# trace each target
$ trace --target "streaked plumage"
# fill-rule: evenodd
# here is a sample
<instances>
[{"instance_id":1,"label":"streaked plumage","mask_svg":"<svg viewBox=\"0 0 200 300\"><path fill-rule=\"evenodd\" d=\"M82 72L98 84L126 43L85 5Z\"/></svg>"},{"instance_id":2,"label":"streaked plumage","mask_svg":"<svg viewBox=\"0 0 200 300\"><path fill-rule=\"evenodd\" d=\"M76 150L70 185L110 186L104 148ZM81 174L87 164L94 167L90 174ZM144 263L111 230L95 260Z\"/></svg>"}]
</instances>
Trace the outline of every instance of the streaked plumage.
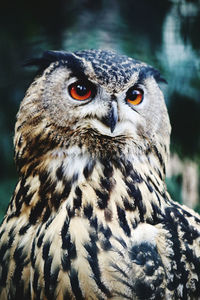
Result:
<instances>
[{"instance_id":1,"label":"streaked plumage","mask_svg":"<svg viewBox=\"0 0 200 300\"><path fill-rule=\"evenodd\" d=\"M172 201L166 190L165 173L169 150L170 125L164 99L158 83L162 79L158 71L143 63L108 51L87 50L73 53L59 52L45 52L42 58L33 60L28 63L38 65L40 69L39 75L29 88L19 110L15 130L15 159L19 174L19 181L0 229L0 299L167 299L200 299L200 216L188 208ZM78 89L82 89L83 84L91 86L92 95L85 101L73 99L70 95L72 86L78 79L81 83ZM142 90L143 100L137 105L130 104L127 99L134 89Z\"/></svg>"}]
</instances>

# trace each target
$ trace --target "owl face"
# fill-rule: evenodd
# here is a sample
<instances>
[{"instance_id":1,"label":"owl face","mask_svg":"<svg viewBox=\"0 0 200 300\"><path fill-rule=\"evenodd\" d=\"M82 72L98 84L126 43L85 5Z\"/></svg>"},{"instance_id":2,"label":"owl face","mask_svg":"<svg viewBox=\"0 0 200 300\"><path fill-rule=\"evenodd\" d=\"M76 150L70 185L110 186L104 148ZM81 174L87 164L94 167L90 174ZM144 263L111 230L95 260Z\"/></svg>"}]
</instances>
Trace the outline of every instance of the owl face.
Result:
<instances>
[{"instance_id":1,"label":"owl face","mask_svg":"<svg viewBox=\"0 0 200 300\"><path fill-rule=\"evenodd\" d=\"M93 145L93 149L99 145L106 151L109 148L114 148L118 145L128 145L132 149L136 148L145 150L151 144L161 143L168 149L170 129L168 116L162 93L157 82L161 79L159 72L144 63L135 60L122 55L118 55L109 51L86 50L73 53L47 51L42 58L31 61L30 64L37 64L41 67L40 71L42 74L34 83L27 94L26 101L22 104L21 113L24 106L31 105L26 108L34 113L40 111L40 121L36 122L43 122L43 128L51 128L51 135L56 140L61 139L64 144L79 145L88 149ZM25 122L29 122L32 117L30 116Z\"/></svg>"}]
</instances>

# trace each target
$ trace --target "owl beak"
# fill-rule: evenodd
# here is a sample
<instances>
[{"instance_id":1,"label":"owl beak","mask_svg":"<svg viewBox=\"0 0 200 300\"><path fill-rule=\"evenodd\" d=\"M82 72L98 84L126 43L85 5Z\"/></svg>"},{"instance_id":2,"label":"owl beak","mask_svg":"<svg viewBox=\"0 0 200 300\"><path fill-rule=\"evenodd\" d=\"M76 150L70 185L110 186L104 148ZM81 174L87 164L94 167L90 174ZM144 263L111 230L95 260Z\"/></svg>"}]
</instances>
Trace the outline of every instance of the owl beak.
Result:
<instances>
[{"instance_id":1,"label":"owl beak","mask_svg":"<svg viewBox=\"0 0 200 300\"><path fill-rule=\"evenodd\" d=\"M111 132L112 134L114 130L118 121L118 112L117 105L116 101L112 101L111 104L110 109L108 115L104 118L103 123L109 127L110 127Z\"/></svg>"},{"instance_id":2,"label":"owl beak","mask_svg":"<svg viewBox=\"0 0 200 300\"><path fill-rule=\"evenodd\" d=\"M111 106L110 115L110 127L112 134L114 130L118 121L118 114L117 103L114 101L113 101Z\"/></svg>"}]
</instances>

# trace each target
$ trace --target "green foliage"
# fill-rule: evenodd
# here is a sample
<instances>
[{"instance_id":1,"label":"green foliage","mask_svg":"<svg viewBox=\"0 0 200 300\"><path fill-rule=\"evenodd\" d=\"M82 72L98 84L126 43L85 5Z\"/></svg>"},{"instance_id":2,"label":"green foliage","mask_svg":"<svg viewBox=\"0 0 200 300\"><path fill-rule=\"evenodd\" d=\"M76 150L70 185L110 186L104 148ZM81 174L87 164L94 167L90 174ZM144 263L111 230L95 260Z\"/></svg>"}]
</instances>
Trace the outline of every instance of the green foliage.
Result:
<instances>
[{"instance_id":1,"label":"green foliage","mask_svg":"<svg viewBox=\"0 0 200 300\"><path fill-rule=\"evenodd\" d=\"M170 178L166 178L167 189L172 199L177 202L182 203L181 187L182 185L182 178L179 174L178 176L173 176Z\"/></svg>"},{"instance_id":2,"label":"green foliage","mask_svg":"<svg viewBox=\"0 0 200 300\"><path fill-rule=\"evenodd\" d=\"M5 213L9 202L14 190L15 186L17 180L15 179L6 179L0 182L0 221L1 221Z\"/></svg>"},{"instance_id":3,"label":"green foliage","mask_svg":"<svg viewBox=\"0 0 200 300\"><path fill-rule=\"evenodd\" d=\"M199 156L200 150L200 101L196 101L187 95L184 96L177 93L174 93L171 98L169 109L170 117L172 128L172 141L175 148L176 152L179 152L179 155L190 157L195 157Z\"/></svg>"}]
</instances>

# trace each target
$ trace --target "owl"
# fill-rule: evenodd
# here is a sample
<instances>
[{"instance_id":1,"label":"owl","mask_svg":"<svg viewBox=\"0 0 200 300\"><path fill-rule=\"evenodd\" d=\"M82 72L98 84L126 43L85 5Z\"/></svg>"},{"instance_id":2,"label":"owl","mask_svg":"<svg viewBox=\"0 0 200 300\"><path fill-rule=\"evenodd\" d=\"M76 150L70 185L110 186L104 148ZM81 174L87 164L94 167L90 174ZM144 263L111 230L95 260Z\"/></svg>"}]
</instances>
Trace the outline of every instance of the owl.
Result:
<instances>
[{"instance_id":1,"label":"owl","mask_svg":"<svg viewBox=\"0 0 200 300\"><path fill-rule=\"evenodd\" d=\"M46 51L41 58L30 60L28 65L38 65L38 75L29 88L21 104L17 117L14 140L16 165L19 173L19 179L0 229L0 299L52 299L100 300L111 299L135 299L139 300L168 299L200 299L200 216L190 209L172 201L167 191L165 181L166 166L169 154L170 130L170 123L162 92L158 84L163 80L159 72L147 64L113 52L104 50L85 50L72 53L61 51Z\"/></svg>"}]
</instances>

